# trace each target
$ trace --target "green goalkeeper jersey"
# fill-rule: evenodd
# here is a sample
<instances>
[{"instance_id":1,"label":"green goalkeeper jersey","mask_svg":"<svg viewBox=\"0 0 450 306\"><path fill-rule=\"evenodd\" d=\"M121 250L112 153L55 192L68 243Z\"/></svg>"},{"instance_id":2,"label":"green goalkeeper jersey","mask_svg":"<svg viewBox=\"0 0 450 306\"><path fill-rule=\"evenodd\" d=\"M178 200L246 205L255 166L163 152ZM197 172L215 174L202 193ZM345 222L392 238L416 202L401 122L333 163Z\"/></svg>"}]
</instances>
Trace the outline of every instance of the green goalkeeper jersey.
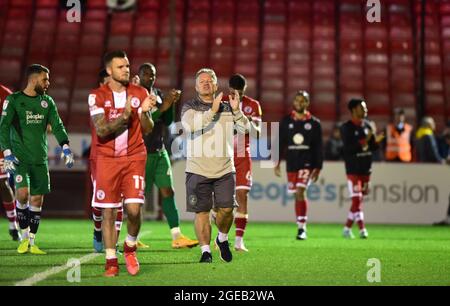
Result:
<instances>
[{"instance_id":1,"label":"green goalkeeper jersey","mask_svg":"<svg viewBox=\"0 0 450 306\"><path fill-rule=\"evenodd\" d=\"M17 92L7 97L3 105L3 109L0 124L0 147L2 151L8 149L22 162L33 164L40 164L45 163L48 159L47 126L50 125L53 133L61 146L69 143L68 136L57 110L54 100L49 95L39 95L35 97L28 96L22 92Z\"/></svg>"}]
</instances>

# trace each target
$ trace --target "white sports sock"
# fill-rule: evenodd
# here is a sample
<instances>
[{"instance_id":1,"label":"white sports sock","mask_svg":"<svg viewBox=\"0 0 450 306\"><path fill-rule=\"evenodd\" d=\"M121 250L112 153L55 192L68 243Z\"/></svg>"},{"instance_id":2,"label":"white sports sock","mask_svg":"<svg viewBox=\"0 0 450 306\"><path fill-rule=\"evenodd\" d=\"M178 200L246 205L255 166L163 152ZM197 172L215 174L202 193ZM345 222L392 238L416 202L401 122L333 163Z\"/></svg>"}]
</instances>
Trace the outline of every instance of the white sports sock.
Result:
<instances>
[{"instance_id":1,"label":"white sports sock","mask_svg":"<svg viewBox=\"0 0 450 306\"><path fill-rule=\"evenodd\" d=\"M206 252L211 253L210 245L204 245L202 246L201 247L201 251L202 253Z\"/></svg>"},{"instance_id":2,"label":"white sports sock","mask_svg":"<svg viewBox=\"0 0 450 306\"><path fill-rule=\"evenodd\" d=\"M181 231L179 227L175 227L170 230L172 236L172 240L174 240L178 239L181 235Z\"/></svg>"},{"instance_id":3,"label":"white sports sock","mask_svg":"<svg viewBox=\"0 0 450 306\"><path fill-rule=\"evenodd\" d=\"M117 258L116 253L116 249L106 249L105 252L107 261L109 259L113 259Z\"/></svg>"},{"instance_id":4,"label":"white sports sock","mask_svg":"<svg viewBox=\"0 0 450 306\"><path fill-rule=\"evenodd\" d=\"M137 243L137 237L133 236L132 236L128 234L126 240L125 239L126 244L130 247L134 247Z\"/></svg>"},{"instance_id":5,"label":"white sports sock","mask_svg":"<svg viewBox=\"0 0 450 306\"><path fill-rule=\"evenodd\" d=\"M29 242L32 247L35 243L35 234L29 233Z\"/></svg>"},{"instance_id":6,"label":"white sports sock","mask_svg":"<svg viewBox=\"0 0 450 306\"><path fill-rule=\"evenodd\" d=\"M243 239L243 237L237 236L235 238L235 245L237 246L241 246Z\"/></svg>"},{"instance_id":7,"label":"white sports sock","mask_svg":"<svg viewBox=\"0 0 450 306\"><path fill-rule=\"evenodd\" d=\"M228 234L226 233L219 232L218 235L219 242L221 242L221 243L228 240Z\"/></svg>"},{"instance_id":8,"label":"white sports sock","mask_svg":"<svg viewBox=\"0 0 450 306\"><path fill-rule=\"evenodd\" d=\"M29 239L29 226L28 228L24 229L21 234L22 234L22 239Z\"/></svg>"}]
</instances>

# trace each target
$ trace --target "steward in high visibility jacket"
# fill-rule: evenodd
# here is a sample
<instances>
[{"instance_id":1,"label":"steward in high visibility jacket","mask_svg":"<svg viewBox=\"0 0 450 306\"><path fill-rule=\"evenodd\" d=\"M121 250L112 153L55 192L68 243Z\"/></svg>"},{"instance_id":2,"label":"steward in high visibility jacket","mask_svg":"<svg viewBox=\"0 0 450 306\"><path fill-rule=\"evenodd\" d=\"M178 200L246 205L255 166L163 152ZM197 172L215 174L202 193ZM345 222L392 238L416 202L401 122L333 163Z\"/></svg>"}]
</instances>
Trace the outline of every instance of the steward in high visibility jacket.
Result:
<instances>
[{"instance_id":1,"label":"steward in high visibility jacket","mask_svg":"<svg viewBox=\"0 0 450 306\"><path fill-rule=\"evenodd\" d=\"M386 142L385 159L388 161L392 161L411 162L412 158L412 154L411 139L413 129L412 126L406 123L404 123L401 125L394 126L394 124L390 124L387 126L386 137Z\"/></svg>"}]
</instances>

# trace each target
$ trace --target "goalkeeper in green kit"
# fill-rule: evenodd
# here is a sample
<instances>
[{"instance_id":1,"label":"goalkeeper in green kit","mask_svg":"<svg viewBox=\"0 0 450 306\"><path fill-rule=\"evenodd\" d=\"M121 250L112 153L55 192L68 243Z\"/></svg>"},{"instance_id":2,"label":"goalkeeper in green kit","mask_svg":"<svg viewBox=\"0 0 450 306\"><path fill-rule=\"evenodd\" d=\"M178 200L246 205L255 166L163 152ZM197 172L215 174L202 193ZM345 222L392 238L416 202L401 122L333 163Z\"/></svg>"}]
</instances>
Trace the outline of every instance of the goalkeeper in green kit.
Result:
<instances>
[{"instance_id":1,"label":"goalkeeper in green kit","mask_svg":"<svg viewBox=\"0 0 450 306\"><path fill-rule=\"evenodd\" d=\"M27 68L26 74L27 80L26 88L7 97L4 103L0 125L0 147L4 154L4 167L6 171L14 176L16 191L16 204L17 216L22 234L22 240L17 250L21 255L27 252L40 255L47 254L34 243L40 221L44 195L50 193L50 181L48 163L47 125L51 126L54 135L62 148L62 155L68 168L73 167L74 159L69 146L68 135L60 118L54 100L46 94L50 84L49 79L49 69L39 64L33 64Z\"/></svg>"}]
</instances>

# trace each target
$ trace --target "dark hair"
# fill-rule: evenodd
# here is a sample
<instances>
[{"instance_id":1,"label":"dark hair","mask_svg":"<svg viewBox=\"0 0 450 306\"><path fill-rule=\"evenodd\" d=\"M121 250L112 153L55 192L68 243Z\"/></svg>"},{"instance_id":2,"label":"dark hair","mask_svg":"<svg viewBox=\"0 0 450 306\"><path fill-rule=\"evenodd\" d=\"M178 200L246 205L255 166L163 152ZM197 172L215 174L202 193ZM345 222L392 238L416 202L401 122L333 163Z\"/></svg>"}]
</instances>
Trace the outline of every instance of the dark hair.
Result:
<instances>
[{"instance_id":1,"label":"dark hair","mask_svg":"<svg viewBox=\"0 0 450 306\"><path fill-rule=\"evenodd\" d=\"M295 97L299 96L303 96L309 103L310 101L310 96L308 92L304 90L300 90L296 92Z\"/></svg>"},{"instance_id":2,"label":"dark hair","mask_svg":"<svg viewBox=\"0 0 450 306\"><path fill-rule=\"evenodd\" d=\"M394 114L397 115L405 115L405 110L402 108L398 108L400 107L394 109Z\"/></svg>"},{"instance_id":3,"label":"dark hair","mask_svg":"<svg viewBox=\"0 0 450 306\"><path fill-rule=\"evenodd\" d=\"M229 80L229 87L234 89L237 90L243 90L247 84L247 82L244 76L240 74L236 74L232 76L231 76Z\"/></svg>"},{"instance_id":4,"label":"dark hair","mask_svg":"<svg viewBox=\"0 0 450 306\"><path fill-rule=\"evenodd\" d=\"M360 105L364 102L366 102L362 99L356 98L352 98L348 103L348 109L351 111L355 108Z\"/></svg>"},{"instance_id":5,"label":"dark hair","mask_svg":"<svg viewBox=\"0 0 450 306\"><path fill-rule=\"evenodd\" d=\"M98 84L103 83L105 78L109 77L109 75L106 70L107 69L103 69L99 72L98 77Z\"/></svg>"},{"instance_id":6,"label":"dark hair","mask_svg":"<svg viewBox=\"0 0 450 306\"><path fill-rule=\"evenodd\" d=\"M143 70L147 68L152 69L154 69L156 72L156 67L151 63L147 62L149 63L145 63L141 65L140 66L138 70L139 75Z\"/></svg>"},{"instance_id":7,"label":"dark hair","mask_svg":"<svg viewBox=\"0 0 450 306\"><path fill-rule=\"evenodd\" d=\"M125 51L117 50L119 51L114 51L106 53L103 60L104 61L104 65L105 67L109 65L115 57L116 58L126 58L127 56L126 52Z\"/></svg>"},{"instance_id":8,"label":"dark hair","mask_svg":"<svg viewBox=\"0 0 450 306\"><path fill-rule=\"evenodd\" d=\"M42 65L38 64L33 64L29 66L28 66L26 70L26 76L27 78L34 74L39 74L43 72L48 73L51 71L46 67Z\"/></svg>"}]
</instances>

